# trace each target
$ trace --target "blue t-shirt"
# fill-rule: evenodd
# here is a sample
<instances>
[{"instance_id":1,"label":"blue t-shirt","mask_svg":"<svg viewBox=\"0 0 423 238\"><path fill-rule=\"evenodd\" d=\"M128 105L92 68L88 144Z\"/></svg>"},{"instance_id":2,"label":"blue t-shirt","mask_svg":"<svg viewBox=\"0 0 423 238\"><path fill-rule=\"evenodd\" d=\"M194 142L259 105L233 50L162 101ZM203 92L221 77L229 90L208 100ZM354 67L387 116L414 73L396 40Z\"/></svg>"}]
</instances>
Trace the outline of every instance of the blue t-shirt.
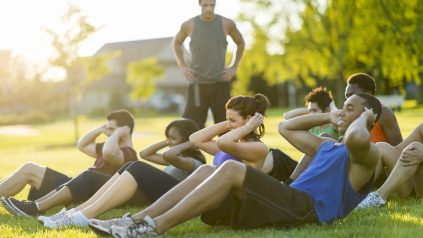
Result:
<instances>
[{"instance_id":1,"label":"blue t-shirt","mask_svg":"<svg viewBox=\"0 0 423 238\"><path fill-rule=\"evenodd\" d=\"M230 160L234 160L239 162L243 162L240 159L222 151L218 151L214 156L213 165L217 167L224 163L225 161Z\"/></svg>"},{"instance_id":2,"label":"blue t-shirt","mask_svg":"<svg viewBox=\"0 0 423 238\"><path fill-rule=\"evenodd\" d=\"M361 202L370 190L373 179L370 179L369 183L363 187L361 194L355 191L351 186L348 175L348 169L349 153L345 144L337 143L333 141L325 141L320 147L317 153L308 167L290 186L306 193L313 201L317 216L321 223L329 223L346 216Z\"/></svg>"}]
</instances>

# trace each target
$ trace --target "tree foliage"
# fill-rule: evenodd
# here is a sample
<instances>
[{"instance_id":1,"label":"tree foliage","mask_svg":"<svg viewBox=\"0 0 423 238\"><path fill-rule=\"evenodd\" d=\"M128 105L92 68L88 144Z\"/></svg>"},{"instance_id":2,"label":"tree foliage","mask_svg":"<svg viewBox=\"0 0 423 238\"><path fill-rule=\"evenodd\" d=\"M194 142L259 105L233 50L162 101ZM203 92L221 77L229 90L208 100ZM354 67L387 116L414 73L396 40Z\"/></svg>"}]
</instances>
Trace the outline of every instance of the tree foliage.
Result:
<instances>
[{"instance_id":1,"label":"tree foliage","mask_svg":"<svg viewBox=\"0 0 423 238\"><path fill-rule=\"evenodd\" d=\"M334 87L338 97L342 94L343 84L348 75L355 72L366 72L376 77L379 93L390 93L393 88L402 88L405 83L412 81L419 83L423 74L423 0L390 1L344 0L299 0L290 3L297 6L290 9L301 9L297 12L276 12L274 8L280 6L278 1L258 0L243 0L268 15L269 22L261 23L250 17L247 22L251 23L255 32L255 43L261 42L263 35L267 35L268 41L279 44L283 50L281 57L270 59L274 54L261 53L268 59L254 57L242 62L251 65L256 64L248 61L265 62L264 74L269 83L281 82L294 79L298 86L314 87L323 83L329 83ZM269 36L276 25L283 29L278 41ZM254 46L247 50L246 56L257 50ZM242 13L240 19L245 20ZM248 74L242 76L248 79Z\"/></svg>"},{"instance_id":2,"label":"tree foliage","mask_svg":"<svg viewBox=\"0 0 423 238\"><path fill-rule=\"evenodd\" d=\"M128 64L128 69L127 80L128 84L132 86L132 91L131 89L130 96L134 99L146 99L150 97L153 93L155 88L155 80L161 78L164 74L164 69L158 63L156 58L148 58L141 60L132 62Z\"/></svg>"},{"instance_id":3,"label":"tree foliage","mask_svg":"<svg viewBox=\"0 0 423 238\"><path fill-rule=\"evenodd\" d=\"M77 107L79 99L81 95L81 82L84 80L83 75L83 67L81 59L78 55L78 51L81 43L98 30L99 29L90 23L89 22L87 16L83 15L80 8L74 5L69 4L67 11L61 18L62 27L58 30L50 29L46 29L46 31L52 38L52 45L57 54L49 61L53 65L62 68L66 73L66 78L70 103L70 114L73 118L75 131L75 141L79 138L78 127L78 116Z\"/></svg>"}]
</instances>

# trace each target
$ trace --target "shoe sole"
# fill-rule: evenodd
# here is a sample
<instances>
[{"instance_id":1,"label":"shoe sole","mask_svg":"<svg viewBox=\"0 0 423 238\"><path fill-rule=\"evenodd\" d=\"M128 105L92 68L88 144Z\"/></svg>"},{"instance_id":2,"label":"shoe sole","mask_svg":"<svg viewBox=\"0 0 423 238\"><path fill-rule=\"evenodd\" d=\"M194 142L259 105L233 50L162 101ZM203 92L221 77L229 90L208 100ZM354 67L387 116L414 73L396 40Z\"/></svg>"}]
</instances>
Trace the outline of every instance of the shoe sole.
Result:
<instances>
[{"instance_id":1,"label":"shoe sole","mask_svg":"<svg viewBox=\"0 0 423 238\"><path fill-rule=\"evenodd\" d=\"M109 236L111 235L111 231L110 228L107 228L98 224L94 224L90 223L89 222L88 227L92 230L97 234L101 235L102 236Z\"/></svg>"},{"instance_id":2,"label":"shoe sole","mask_svg":"<svg viewBox=\"0 0 423 238\"><path fill-rule=\"evenodd\" d=\"M1 203L5 209L11 213L12 214L19 217L33 217L29 215L21 210L17 207L11 202L10 202L8 198L3 198L5 197L1 198Z\"/></svg>"},{"instance_id":3,"label":"shoe sole","mask_svg":"<svg viewBox=\"0 0 423 238\"><path fill-rule=\"evenodd\" d=\"M15 211L11 205L9 203L7 199L8 198L3 197L1 199L0 197L0 202L1 204L5 209L7 211L11 214L15 216L20 216L20 214Z\"/></svg>"}]
</instances>

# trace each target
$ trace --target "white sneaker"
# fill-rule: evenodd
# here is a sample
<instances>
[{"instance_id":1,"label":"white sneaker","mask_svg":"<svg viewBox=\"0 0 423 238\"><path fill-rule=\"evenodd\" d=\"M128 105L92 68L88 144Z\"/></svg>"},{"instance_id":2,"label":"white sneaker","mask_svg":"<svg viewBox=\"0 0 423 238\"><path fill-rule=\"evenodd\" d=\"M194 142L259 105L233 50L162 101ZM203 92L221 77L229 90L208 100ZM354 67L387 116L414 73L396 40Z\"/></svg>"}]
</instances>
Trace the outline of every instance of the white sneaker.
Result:
<instances>
[{"instance_id":1,"label":"white sneaker","mask_svg":"<svg viewBox=\"0 0 423 238\"><path fill-rule=\"evenodd\" d=\"M70 214L67 213L62 217L54 221L46 221L44 224L45 227L55 229L63 227L73 226L84 227L88 227L89 219L85 217L85 215L80 211Z\"/></svg>"},{"instance_id":2,"label":"white sneaker","mask_svg":"<svg viewBox=\"0 0 423 238\"><path fill-rule=\"evenodd\" d=\"M113 226L111 228L111 235L116 238L138 238L155 236L159 236L159 235L156 231L156 226L154 220L149 216L147 216L143 218L144 222L142 223L130 225L129 227Z\"/></svg>"},{"instance_id":3,"label":"white sneaker","mask_svg":"<svg viewBox=\"0 0 423 238\"><path fill-rule=\"evenodd\" d=\"M89 223L89 228L90 228L95 232L98 234L103 235L110 235L111 229L112 226L128 228L131 225L135 223L131 217L130 218L130 213L125 213L121 218L117 218L106 220L91 219Z\"/></svg>"},{"instance_id":4,"label":"white sneaker","mask_svg":"<svg viewBox=\"0 0 423 238\"><path fill-rule=\"evenodd\" d=\"M38 216L37 220L41 223L43 224L47 221L55 221L59 219L67 214L71 214L76 210L73 208L69 210L66 210L65 206L63 209L62 209L57 213L50 216Z\"/></svg>"},{"instance_id":5,"label":"white sneaker","mask_svg":"<svg viewBox=\"0 0 423 238\"><path fill-rule=\"evenodd\" d=\"M364 200L360 202L360 203L357 207L357 209L363 209L367 208L384 206L386 203L386 201L376 192L371 192L366 196Z\"/></svg>"}]
</instances>

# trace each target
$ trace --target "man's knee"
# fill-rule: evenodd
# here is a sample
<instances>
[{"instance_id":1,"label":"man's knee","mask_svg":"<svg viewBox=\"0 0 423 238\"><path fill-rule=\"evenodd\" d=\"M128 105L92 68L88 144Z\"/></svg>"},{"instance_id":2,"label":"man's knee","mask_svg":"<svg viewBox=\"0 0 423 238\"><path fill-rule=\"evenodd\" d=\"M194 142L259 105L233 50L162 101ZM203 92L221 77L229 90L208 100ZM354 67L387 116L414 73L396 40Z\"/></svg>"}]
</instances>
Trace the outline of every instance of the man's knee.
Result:
<instances>
[{"instance_id":1,"label":"man's knee","mask_svg":"<svg viewBox=\"0 0 423 238\"><path fill-rule=\"evenodd\" d=\"M19 169L19 173L22 175L40 177L44 176L44 175L46 168L46 167L40 165L32 162L27 162Z\"/></svg>"}]
</instances>

